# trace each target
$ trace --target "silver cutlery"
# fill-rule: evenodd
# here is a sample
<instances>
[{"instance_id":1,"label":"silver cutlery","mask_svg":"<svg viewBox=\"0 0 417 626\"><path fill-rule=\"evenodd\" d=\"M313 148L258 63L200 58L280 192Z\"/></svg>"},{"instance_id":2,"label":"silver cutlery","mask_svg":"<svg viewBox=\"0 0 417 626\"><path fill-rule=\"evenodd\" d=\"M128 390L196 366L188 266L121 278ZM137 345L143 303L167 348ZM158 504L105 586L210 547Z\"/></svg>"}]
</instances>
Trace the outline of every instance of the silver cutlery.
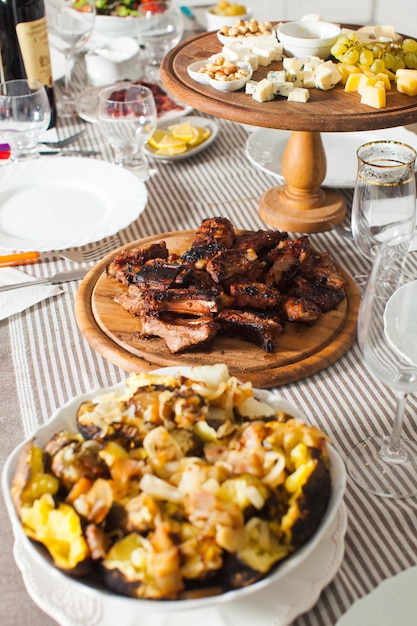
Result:
<instances>
[{"instance_id":1,"label":"silver cutlery","mask_svg":"<svg viewBox=\"0 0 417 626\"><path fill-rule=\"evenodd\" d=\"M57 273L51 277L40 279L19 283L15 283L7 285L0 285L0 292L17 289L23 287L38 285L54 285L68 282L82 279L86 274L89 270L87 269L78 269L65 272Z\"/></svg>"},{"instance_id":2,"label":"silver cutlery","mask_svg":"<svg viewBox=\"0 0 417 626\"><path fill-rule=\"evenodd\" d=\"M32 251L8 254L9 255L0 255L0 268L3 267L32 264L40 261L45 258L49 258L56 257L66 259L78 263L87 262L94 262L102 259L102 257L121 246L121 242L118 235L107 241L93 245L89 248L74 249L52 250L44 252Z\"/></svg>"},{"instance_id":3,"label":"silver cutlery","mask_svg":"<svg viewBox=\"0 0 417 626\"><path fill-rule=\"evenodd\" d=\"M102 154L98 151L86 149L77 149L69 150L59 149L57 150L39 150L39 154L43 156L97 156Z\"/></svg>"},{"instance_id":4,"label":"silver cutlery","mask_svg":"<svg viewBox=\"0 0 417 626\"><path fill-rule=\"evenodd\" d=\"M47 146L58 148L62 148L74 142L84 134L86 129L85 128L80 131L74 134L60 140L54 141L41 141L40 143Z\"/></svg>"}]
</instances>

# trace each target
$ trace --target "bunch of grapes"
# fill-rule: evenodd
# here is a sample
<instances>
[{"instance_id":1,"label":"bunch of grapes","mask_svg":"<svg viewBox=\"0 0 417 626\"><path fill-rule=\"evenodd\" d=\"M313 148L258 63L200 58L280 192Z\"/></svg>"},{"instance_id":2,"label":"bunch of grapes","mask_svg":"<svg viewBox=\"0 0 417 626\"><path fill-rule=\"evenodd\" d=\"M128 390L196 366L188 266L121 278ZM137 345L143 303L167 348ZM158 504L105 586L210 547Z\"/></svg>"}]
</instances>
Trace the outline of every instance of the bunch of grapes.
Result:
<instances>
[{"instance_id":1,"label":"bunch of grapes","mask_svg":"<svg viewBox=\"0 0 417 626\"><path fill-rule=\"evenodd\" d=\"M371 43L363 43L355 32L350 32L339 37L331 49L331 53L339 62L354 65L369 67L370 71L376 74L382 72L387 69L394 73L401 68L417 69L417 41L410 38L405 38L402 42L382 41L375 41Z\"/></svg>"}]
</instances>

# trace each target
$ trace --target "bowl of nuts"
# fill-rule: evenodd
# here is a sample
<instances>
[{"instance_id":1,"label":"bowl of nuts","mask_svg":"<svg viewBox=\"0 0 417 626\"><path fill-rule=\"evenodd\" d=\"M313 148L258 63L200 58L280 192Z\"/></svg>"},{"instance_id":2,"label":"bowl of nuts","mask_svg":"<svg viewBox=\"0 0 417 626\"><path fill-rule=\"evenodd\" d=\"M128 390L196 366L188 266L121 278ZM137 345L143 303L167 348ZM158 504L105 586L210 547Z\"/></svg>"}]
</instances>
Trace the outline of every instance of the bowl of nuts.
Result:
<instances>
[{"instance_id":1,"label":"bowl of nuts","mask_svg":"<svg viewBox=\"0 0 417 626\"><path fill-rule=\"evenodd\" d=\"M247 20L239 19L231 26L224 25L220 27L217 33L217 36L221 43L226 44L235 41L244 41L245 43L249 43L249 39L254 38L270 39L271 37L277 40L276 30L269 21L259 21L254 18Z\"/></svg>"},{"instance_id":2,"label":"bowl of nuts","mask_svg":"<svg viewBox=\"0 0 417 626\"><path fill-rule=\"evenodd\" d=\"M253 71L249 63L241 62L234 63L226 60L223 56L217 55L203 61L198 61L191 64L187 69L189 76L197 82L212 86L214 89L227 92L236 91L244 87L247 81L252 77Z\"/></svg>"}]
</instances>

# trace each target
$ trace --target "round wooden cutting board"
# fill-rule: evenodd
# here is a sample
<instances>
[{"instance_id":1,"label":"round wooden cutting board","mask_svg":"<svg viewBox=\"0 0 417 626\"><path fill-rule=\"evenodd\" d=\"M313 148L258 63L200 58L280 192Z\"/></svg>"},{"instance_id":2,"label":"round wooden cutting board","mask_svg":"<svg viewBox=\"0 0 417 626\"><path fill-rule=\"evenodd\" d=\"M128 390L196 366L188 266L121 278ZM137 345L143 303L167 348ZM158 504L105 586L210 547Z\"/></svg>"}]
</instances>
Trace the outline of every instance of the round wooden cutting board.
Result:
<instances>
[{"instance_id":1,"label":"round wooden cutting board","mask_svg":"<svg viewBox=\"0 0 417 626\"><path fill-rule=\"evenodd\" d=\"M105 270L108 263L121 251L136 246L154 242L165 241L170 252L180 254L188 248L194 236L194 230L178 233L167 233L146 238L119 248L99 262L85 277L76 296L75 307L76 320L80 330L90 346L114 364L131 373L138 373L165 366L227 364L231 373L243 381L250 381L257 388L268 388L292 382L314 374L329 366L343 356L356 340L356 328L360 294L353 280L344 273L347 283L346 292L347 296L334 311L327 312L312 326L288 324L280 339L278 352L270 354L241 338L222 335L216 336L210 347L203 350L197 349L179 354L171 354L161 338L140 338L140 322L113 299L125 289L120 283L107 277Z\"/></svg>"}]
</instances>

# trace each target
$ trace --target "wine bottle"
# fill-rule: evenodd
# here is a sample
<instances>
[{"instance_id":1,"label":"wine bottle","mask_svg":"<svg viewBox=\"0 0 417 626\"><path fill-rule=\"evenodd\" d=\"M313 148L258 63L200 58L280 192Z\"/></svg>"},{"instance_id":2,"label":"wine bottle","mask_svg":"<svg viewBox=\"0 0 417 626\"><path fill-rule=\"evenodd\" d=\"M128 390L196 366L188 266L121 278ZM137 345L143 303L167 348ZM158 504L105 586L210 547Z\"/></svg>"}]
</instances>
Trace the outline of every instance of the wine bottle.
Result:
<instances>
[{"instance_id":1,"label":"wine bottle","mask_svg":"<svg viewBox=\"0 0 417 626\"><path fill-rule=\"evenodd\" d=\"M50 127L55 126L56 116L56 110L53 86L52 70L47 27L46 14L44 0L0 0L0 81L26 78L40 81L44 86L47 93L51 108L51 120Z\"/></svg>"}]
</instances>

